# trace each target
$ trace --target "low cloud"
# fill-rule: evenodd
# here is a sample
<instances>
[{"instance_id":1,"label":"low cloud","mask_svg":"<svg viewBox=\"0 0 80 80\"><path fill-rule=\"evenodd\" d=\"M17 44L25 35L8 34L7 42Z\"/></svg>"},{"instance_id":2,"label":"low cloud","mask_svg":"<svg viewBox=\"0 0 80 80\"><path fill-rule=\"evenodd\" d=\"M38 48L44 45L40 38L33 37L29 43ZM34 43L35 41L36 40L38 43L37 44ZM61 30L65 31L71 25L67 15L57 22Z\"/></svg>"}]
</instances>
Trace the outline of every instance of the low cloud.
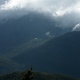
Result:
<instances>
[{"instance_id":1,"label":"low cloud","mask_svg":"<svg viewBox=\"0 0 80 80\"><path fill-rule=\"evenodd\" d=\"M78 0L59 0L61 1L57 0L48 0L50 1L44 0L7 0L2 4L0 6L0 13L2 11L6 11L4 12L11 10L11 11L15 10L13 11L18 10L24 10L22 9L26 10L30 10L40 12L45 12L43 13L47 12L50 13L54 16L62 16L69 13L73 12L77 12L80 13L80 2L79 4L80 1Z\"/></svg>"},{"instance_id":2,"label":"low cloud","mask_svg":"<svg viewBox=\"0 0 80 80\"><path fill-rule=\"evenodd\" d=\"M80 23L76 25L72 30L73 31L80 31Z\"/></svg>"},{"instance_id":3,"label":"low cloud","mask_svg":"<svg viewBox=\"0 0 80 80\"><path fill-rule=\"evenodd\" d=\"M0 5L0 19L15 17L16 15L20 17L25 15L29 13L30 12L35 12L45 14L51 15L53 19L55 17L57 20L58 21L62 24L60 25L65 24L67 26L71 23L79 23L80 19L80 0L2 0L5 1L1 4Z\"/></svg>"}]
</instances>

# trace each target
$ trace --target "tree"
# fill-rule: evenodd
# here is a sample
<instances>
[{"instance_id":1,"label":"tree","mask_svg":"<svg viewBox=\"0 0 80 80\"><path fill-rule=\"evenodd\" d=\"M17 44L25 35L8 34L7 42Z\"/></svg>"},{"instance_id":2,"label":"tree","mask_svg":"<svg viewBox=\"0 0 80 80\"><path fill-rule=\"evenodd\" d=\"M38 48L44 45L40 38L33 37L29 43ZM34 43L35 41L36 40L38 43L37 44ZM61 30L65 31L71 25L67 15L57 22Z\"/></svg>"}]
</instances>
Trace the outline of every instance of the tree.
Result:
<instances>
[{"instance_id":1,"label":"tree","mask_svg":"<svg viewBox=\"0 0 80 80\"><path fill-rule=\"evenodd\" d=\"M28 69L27 73L24 74L24 76L23 80L32 80L33 78L32 73L33 75L32 68L33 70L32 65L29 70Z\"/></svg>"}]
</instances>

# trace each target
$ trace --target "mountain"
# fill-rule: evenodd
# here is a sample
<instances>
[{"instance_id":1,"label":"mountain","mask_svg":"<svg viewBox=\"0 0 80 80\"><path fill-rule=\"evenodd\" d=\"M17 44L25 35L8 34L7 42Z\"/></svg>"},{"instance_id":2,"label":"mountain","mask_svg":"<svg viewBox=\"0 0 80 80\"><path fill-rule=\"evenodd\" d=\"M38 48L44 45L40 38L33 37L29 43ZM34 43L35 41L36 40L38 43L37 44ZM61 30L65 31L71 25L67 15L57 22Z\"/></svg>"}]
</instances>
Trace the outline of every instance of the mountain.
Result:
<instances>
[{"instance_id":1,"label":"mountain","mask_svg":"<svg viewBox=\"0 0 80 80\"><path fill-rule=\"evenodd\" d=\"M56 22L56 20L51 18L50 16L45 16L41 14L34 13L30 13L30 14L24 16L20 18L15 19L11 19L0 21L0 66L0 74L6 73L9 72L14 72L14 71L27 69L29 65L33 65L37 71L52 72L56 73L65 74L73 76L78 76L78 78L80 73L79 69L80 65L79 60L80 57L79 52L80 52L79 48L80 46L79 41L80 41L79 37L80 33L78 32L74 32L68 33L64 35L63 35L61 35L72 30L69 28L63 29L58 25L61 23ZM71 24L70 26L72 26Z\"/></svg>"},{"instance_id":2,"label":"mountain","mask_svg":"<svg viewBox=\"0 0 80 80\"><path fill-rule=\"evenodd\" d=\"M50 32L51 35L53 35L57 36L67 32L67 31L71 31L67 29L61 29L60 27L56 27L58 24L55 20L50 18L49 16L45 16L41 14L34 13L30 13L30 14L24 16L20 18L15 19L11 19L5 20L5 19L1 21L0 22L0 55L2 54L6 54L16 46L17 46L26 42L35 38L41 38L48 32Z\"/></svg>"},{"instance_id":3,"label":"mountain","mask_svg":"<svg viewBox=\"0 0 80 80\"><path fill-rule=\"evenodd\" d=\"M33 76L32 74L33 78L33 80L80 80L80 79L72 78L67 76L56 74L42 73L37 72L33 72ZM26 72L13 72L15 73L4 75L5 76L0 76L0 80L22 80L24 76L24 74L28 73Z\"/></svg>"},{"instance_id":4,"label":"mountain","mask_svg":"<svg viewBox=\"0 0 80 80\"><path fill-rule=\"evenodd\" d=\"M0 57L0 75L5 74L16 71L21 71L23 69L24 65L21 66L17 63L11 60L11 59Z\"/></svg>"},{"instance_id":5,"label":"mountain","mask_svg":"<svg viewBox=\"0 0 80 80\"><path fill-rule=\"evenodd\" d=\"M16 56L12 58L15 61L20 64L22 64L26 65L25 69L26 68L30 65L33 65L37 71L52 72L62 74L64 74L76 77L80 77L80 33L79 31L77 32L71 32L67 33L64 35L57 37L54 38L50 40L42 45L24 52L23 53Z\"/></svg>"}]
</instances>

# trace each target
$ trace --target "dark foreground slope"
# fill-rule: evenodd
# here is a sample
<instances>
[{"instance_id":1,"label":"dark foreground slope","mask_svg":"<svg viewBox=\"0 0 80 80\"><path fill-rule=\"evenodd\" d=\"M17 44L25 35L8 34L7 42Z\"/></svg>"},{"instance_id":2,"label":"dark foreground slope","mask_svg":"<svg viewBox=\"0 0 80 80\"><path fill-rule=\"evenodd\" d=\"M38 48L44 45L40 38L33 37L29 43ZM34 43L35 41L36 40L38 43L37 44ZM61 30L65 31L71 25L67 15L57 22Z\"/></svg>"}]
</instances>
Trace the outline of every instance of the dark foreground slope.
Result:
<instances>
[{"instance_id":1,"label":"dark foreground slope","mask_svg":"<svg viewBox=\"0 0 80 80\"><path fill-rule=\"evenodd\" d=\"M19 64L11 60L11 59L0 57L0 75L5 74L16 71L18 71L22 70L24 66L23 65L19 65Z\"/></svg>"},{"instance_id":2,"label":"dark foreground slope","mask_svg":"<svg viewBox=\"0 0 80 80\"><path fill-rule=\"evenodd\" d=\"M80 32L71 32L69 33L68 33L62 36L58 37L55 38L49 41L43 45L39 47L23 53L24 54L21 54L13 58L13 60L14 60L20 64L25 64L27 69L27 66L32 65L34 66L36 70L41 71L52 72L57 73L64 74L76 77L80 77Z\"/></svg>"},{"instance_id":3,"label":"dark foreground slope","mask_svg":"<svg viewBox=\"0 0 80 80\"><path fill-rule=\"evenodd\" d=\"M32 77L33 75L33 80L80 80L80 79L73 78L66 76L57 74L53 74L43 73L33 72ZM4 75L6 76L0 76L0 80L22 80L24 76L25 72L20 73L22 72L15 72L15 73Z\"/></svg>"}]
</instances>

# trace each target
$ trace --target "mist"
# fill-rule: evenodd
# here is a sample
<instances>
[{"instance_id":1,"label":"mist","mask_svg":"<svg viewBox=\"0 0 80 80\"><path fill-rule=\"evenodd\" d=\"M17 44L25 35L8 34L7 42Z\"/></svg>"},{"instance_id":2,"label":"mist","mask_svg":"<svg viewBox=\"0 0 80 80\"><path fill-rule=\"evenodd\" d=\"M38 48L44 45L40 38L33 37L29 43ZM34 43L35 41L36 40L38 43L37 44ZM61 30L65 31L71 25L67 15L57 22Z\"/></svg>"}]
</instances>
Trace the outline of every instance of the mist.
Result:
<instances>
[{"instance_id":1,"label":"mist","mask_svg":"<svg viewBox=\"0 0 80 80\"><path fill-rule=\"evenodd\" d=\"M51 17L52 18L56 20L56 21L60 23L59 25L61 25L58 27L62 27L63 24L65 26L62 28L71 27L69 26L73 24L74 25L73 28L76 27L74 26L80 23L80 0L0 0L0 20L5 19L14 18L18 18L28 14L31 12L34 12L46 15L50 15Z\"/></svg>"}]
</instances>

